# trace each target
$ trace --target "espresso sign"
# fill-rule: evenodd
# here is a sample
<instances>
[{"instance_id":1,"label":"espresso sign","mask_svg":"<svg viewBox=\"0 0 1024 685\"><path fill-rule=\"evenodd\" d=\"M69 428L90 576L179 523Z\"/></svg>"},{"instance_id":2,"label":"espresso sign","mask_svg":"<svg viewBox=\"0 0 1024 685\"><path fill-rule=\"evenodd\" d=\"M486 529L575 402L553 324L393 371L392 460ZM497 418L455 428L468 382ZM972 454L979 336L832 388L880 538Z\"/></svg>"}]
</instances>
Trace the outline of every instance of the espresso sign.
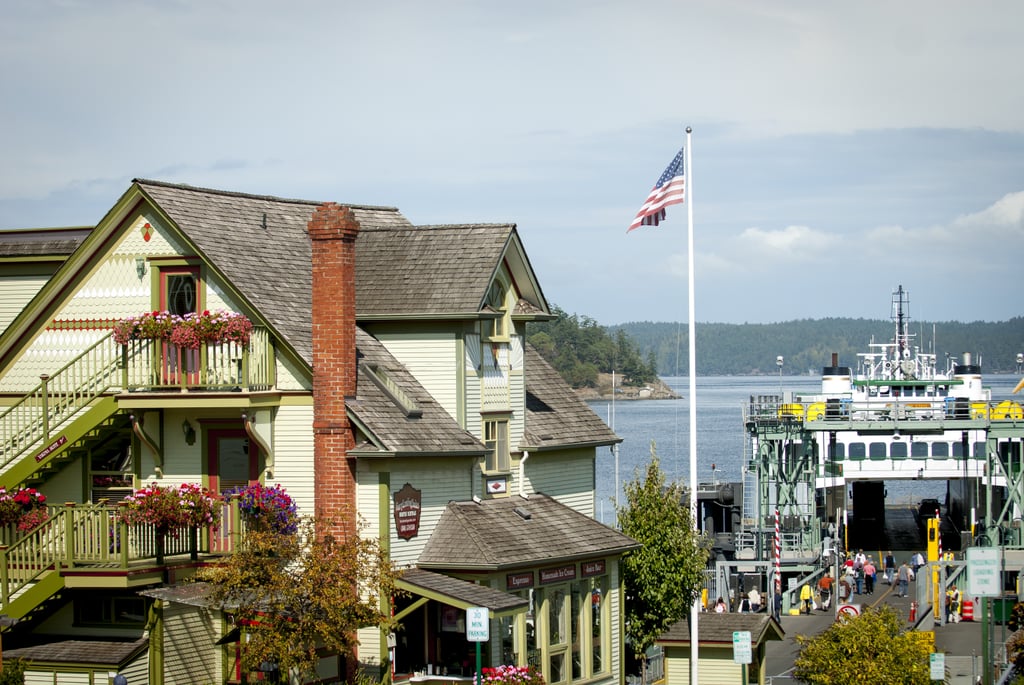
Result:
<instances>
[{"instance_id":1,"label":"espresso sign","mask_svg":"<svg viewBox=\"0 0 1024 685\"><path fill-rule=\"evenodd\" d=\"M576 578L576 565L569 565L561 567L545 569L540 570L540 580L541 584L558 582L568 580L572 580Z\"/></svg>"},{"instance_id":2,"label":"espresso sign","mask_svg":"<svg viewBox=\"0 0 1024 685\"><path fill-rule=\"evenodd\" d=\"M531 587L534 585L534 576L533 572L521 572L519 573L515 573L507 574L506 579L507 585L507 589L514 590Z\"/></svg>"},{"instance_id":3,"label":"espresso sign","mask_svg":"<svg viewBox=\"0 0 1024 685\"><path fill-rule=\"evenodd\" d=\"M394 512L396 531L397 536L402 539L408 540L418 535L422 505L421 490L414 488L407 482L394 496Z\"/></svg>"}]
</instances>

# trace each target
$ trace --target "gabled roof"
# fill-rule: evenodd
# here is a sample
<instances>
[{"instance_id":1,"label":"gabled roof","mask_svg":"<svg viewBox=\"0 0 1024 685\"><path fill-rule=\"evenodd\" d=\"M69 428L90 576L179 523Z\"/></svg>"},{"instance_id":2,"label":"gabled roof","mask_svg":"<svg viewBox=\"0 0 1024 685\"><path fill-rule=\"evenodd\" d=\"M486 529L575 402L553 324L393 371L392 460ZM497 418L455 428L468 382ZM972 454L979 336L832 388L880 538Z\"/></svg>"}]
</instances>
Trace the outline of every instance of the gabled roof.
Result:
<instances>
[{"instance_id":1,"label":"gabled roof","mask_svg":"<svg viewBox=\"0 0 1024 685\"><path fill-rule=\"evenodd\" d=\"M784 640L784 632L780 624L768 613L701 613L697 619L699 645L708 646L733 647L733 631L750 631L752 644L757 645L767 640ZM674 624L656 640L657 644L690 645L690 625L688 617Z\"/></svg>"},{"instance_id":2,"label":"gabled roof","mask_svg":"<svg viewBox=\"0 0 1024 685\"><path fill-rule=\"evenodd\" d=\"M614 555L639 547L638 543L627 536L545 495L535 494L526 499L518 496L478 501L450 502L441 516L417 563L422 568L457 570L484 570L507 569L538 564L554 564L565 561Z\"/></svg>"},{"instance_id":3,"label":"gabled roof","mask_svg":"<svg viewBox=\"0 0 1024 685\"><path fill-rule=\"evenodd\" d=\"M526 428L519 448L533 451L570 446L592 446L609 445L621 442L620 438L578 397L561 377L530 344L525 345L526 390Z\"/></svg>"},{"instance_id":4,"label":"gabled roof","mask_svg":"<svg viewBox=\"0 0 1024 685\"><path fill-rule=\"evenodd\" d=\"M312 365L312 326L310 314L312 303L312 249L306 230L307 224L319 202L253 195L136 179L138 186L162 210L214 269L218 270L291 346L308 364ZM411 224L396 208L348 205L363 229L390 227L411 228Z\"/></svg>"},{"instance_id":5,"label":"gabled roof","mask_svg":"<svg viewBox=\"0 0 1024 685\"><path fill-rule=\"evenodd\" d=\"M356 320L405 318L476 317L483 309L488 287L498 269L504 264L536 314L546 315L548 309L513 224L476 224L452 226L414 226L395 208L348 204L361 227L356 244ZM307 363L312 364L311 320L311 245L305 229L318 202L239 193L136 179L137 186L173 222L210 266L221 273Z\"/></svg>"},{"instance_id":6,"label":"gabled roof","mask_svg":"<svg viewBox=\"0 0 1024 685\"><path fill-rule=\"evenodd\" d=\"M476 225L419 227L413 230L385 231L361 228L356 247L357 312L364 315L379 316L397 316L417 314L451 314L476 315L480 310L494 272L515 229L512 225L478 224Z\"/></svg>"},{"instance_id":7,"label":"gabled roof","mask_svg":"<svg viewBox=\"0 0 1024 685\"><path fill-rule=\"evenodd\" d=\"M427 452L434 455L463 454L467 456L479 456L486 452L485 446L470 433L462 429L420 384L411 373L388 352L384 345L358 327L356 333L357 357L359 367L356 398L346 398L346 405L349 412L359 424L364 433L369 433L374 444L358 446L353 452L361 456L374 456L373 451L379 451L379 456L397 456Z\"/></svg>"}]
</instances>

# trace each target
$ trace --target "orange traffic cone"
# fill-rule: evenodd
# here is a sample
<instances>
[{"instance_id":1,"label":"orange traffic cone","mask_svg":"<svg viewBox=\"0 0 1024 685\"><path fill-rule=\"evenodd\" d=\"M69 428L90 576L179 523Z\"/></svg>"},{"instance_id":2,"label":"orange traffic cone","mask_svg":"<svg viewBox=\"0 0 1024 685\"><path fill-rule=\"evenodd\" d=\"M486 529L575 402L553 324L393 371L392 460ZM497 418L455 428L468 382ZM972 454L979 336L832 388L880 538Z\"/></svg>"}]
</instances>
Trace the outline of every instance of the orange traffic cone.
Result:
<instances>
[{"instance_id":1,"label":"orange traffic cone","mask_svg":"<svg viewBox=\"0 0 1024 685\"><path fill-rule=\"evenodd\" d=\"M912 600L910 607L908 622L912 623L916 621L917 609L917 602Z\"/></svg>"}]
</instances>

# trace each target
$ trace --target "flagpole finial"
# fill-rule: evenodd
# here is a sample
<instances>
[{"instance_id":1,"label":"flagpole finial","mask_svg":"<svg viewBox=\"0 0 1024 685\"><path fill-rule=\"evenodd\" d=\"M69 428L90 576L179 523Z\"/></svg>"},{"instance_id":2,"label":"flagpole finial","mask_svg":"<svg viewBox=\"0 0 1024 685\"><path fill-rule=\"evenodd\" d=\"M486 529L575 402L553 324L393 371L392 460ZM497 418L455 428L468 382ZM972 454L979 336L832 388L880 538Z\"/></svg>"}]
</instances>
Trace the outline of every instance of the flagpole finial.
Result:
<instances>
[{"instance_id":1,"label":"flagpole finial","mask_svg":"<svg viewBox=\"0 0 1024 685\"><path fill-rule=\"evenodd\" d=\"M686 133L688 134L692 133L692 128L689 126L687 126L686 129Z\"/></svg>"}]
</instances>

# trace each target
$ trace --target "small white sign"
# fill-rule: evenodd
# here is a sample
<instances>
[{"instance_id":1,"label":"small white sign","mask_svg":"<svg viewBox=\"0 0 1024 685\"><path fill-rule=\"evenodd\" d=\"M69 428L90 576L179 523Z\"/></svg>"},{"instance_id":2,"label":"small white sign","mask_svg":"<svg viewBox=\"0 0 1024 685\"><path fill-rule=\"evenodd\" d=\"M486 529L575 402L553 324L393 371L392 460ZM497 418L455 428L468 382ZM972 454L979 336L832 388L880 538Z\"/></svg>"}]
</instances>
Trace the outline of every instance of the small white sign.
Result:
<instances>
[{"instance_id":1,"label":"small white sign","mask_svg":"<svg viewBox=\"0 0 1024 685\"><path fill-rule=\"evenodd\" d=\"M970 547L966 549L968 585L967 594L974 597L996 597L1002 595L1002 566L1001 549L994 547Z\"/></svg>"},{"instance_id":2,"label":"small white sign","mask_svg":"<svg viewBox=\"0 0 1024 685\"><path fill-rule=\"evenodd\" d=\"M733 631L733 662L739 664L750 664L752 661L751 631Z\"/></svg>"},{"instance_id":3,"label":"small white sign","mask_svg":"<svg viewBox=\"0 0 1024 685\"><path fill-rule=\"evenodd\" d=\"M944 660L945 654L940 652L935 652L930 654L929 658L930 672L930 679L933 680L945 681L945 665Z\"/></svg>"},{"instance_id":4,"label":"small white sign","mask_svg":"<svg viewBox=\"0 0 1024 685\"><path fill-rule=\"evenodd\" d=\"M484 607L472 607L466 609L466 630L467 640L473 642L485 642L489 640L489 620L488 609Z\"/></svg>"}]
</instances>

